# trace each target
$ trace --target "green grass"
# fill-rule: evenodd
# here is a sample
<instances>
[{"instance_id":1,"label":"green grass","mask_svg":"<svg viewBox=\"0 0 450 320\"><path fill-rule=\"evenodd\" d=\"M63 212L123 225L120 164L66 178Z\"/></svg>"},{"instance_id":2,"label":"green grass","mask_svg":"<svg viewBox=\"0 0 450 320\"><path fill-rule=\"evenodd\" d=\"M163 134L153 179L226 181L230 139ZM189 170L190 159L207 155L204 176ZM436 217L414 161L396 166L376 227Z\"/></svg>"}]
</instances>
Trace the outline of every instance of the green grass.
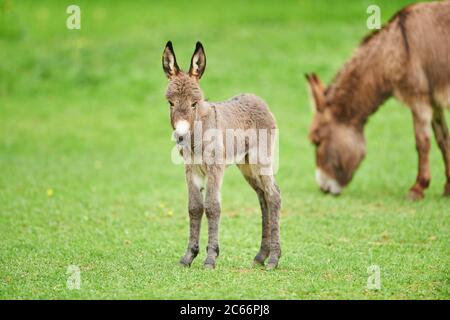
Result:
<instances>
[{"instance_id":1,"label":"green grass","mask_svg":"<svg viewBox=\"0 0 450 320\"><path fill-rule=\"evenodd\" d=\"M416 156L410 112L392 99L371 120L366 129L368 155L348 189L338 199L322 195L315 184L313 149L306 138L311 115L303 73L316 70L327 83L366 33L366 7L374 1L292 1L286 2L252 1L248 4L238 1L177 2L123 1L112 4L105 1L76 1L82 9L82 30L68 31L65 26L67 2L7 1L1 3L0 23L0 298L86 299L99 298L201 299L205 298L304 299L359 299L450 299L450 220L449 199L441 198L444 182L444 168L437 147L433 145L431 160L433 182L423 202L408 202L404 197L416 174ZM221 252L216 270L202 270L206 244L206 227L202 232L201 253L190 269L183 269L176 264L186 248L188 231L187 194L182 166L174 166L169 159L172 146L167 103L164 98L166 80L161 67L161 53L168 39L173 41L179 64L186 69L197 39L204 43L208 62L202 85L207 97L214 101L224 99L241 92L252 92L266 99L277 118L280 130L280 168L277 176L283 199L281 234L283 254L279 269L269 272L251 267L251 261L259 246L260 234L260 215L256 197L235 168L228 169L222 191ZM381 267L381 290L367 290L368 267L374 264ZM81 290L67 290L68 265L78 265L81 270ZM383 22L409 1L379 1Z\"/></svg>"}]
</instances>

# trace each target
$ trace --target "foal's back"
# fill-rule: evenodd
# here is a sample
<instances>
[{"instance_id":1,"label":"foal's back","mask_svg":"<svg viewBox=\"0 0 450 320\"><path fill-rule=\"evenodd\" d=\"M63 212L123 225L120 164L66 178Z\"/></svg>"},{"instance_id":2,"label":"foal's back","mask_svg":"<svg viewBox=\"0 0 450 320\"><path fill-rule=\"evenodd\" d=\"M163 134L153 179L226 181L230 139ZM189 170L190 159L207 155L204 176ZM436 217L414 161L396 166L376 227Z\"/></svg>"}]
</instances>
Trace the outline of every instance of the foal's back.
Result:
<instances>
[{"instance_id":1,"label":"foal's back","mask_svg":"<svg viewBox=\"0 0 450 320\"><path fill-rule=\"evenodd\" d=\"M217 125L219 129L241 129L245 130L250 129L265 129L270 130L276 128L275 120L266 103L258 96L251 94L240 94L240 95L233 97L226 101L217 103L210 103L216 108L217 114Z\"/></svg>"}]
</instances>

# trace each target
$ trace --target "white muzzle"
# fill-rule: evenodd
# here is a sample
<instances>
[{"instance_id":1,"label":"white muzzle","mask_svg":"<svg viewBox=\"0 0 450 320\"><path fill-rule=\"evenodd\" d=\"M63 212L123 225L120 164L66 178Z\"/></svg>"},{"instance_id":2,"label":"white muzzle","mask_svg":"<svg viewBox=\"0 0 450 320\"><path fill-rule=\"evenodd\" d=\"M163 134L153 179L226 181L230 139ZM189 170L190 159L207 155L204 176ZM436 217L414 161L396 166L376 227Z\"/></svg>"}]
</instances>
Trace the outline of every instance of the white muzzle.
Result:
<instances>
[{"instance_id":1,"label":"white muzzle","mask_svg":"<svg viewBox=\"0 0 450 320\"><path fill-rule=\"evenodd\" d=\"M342 192L342 188L338 182L334 179L332 179L320 169L316 169L316 181L323 192L328 193L328 192L334 195L338 195Z\"/></svg>"}]
</instances>

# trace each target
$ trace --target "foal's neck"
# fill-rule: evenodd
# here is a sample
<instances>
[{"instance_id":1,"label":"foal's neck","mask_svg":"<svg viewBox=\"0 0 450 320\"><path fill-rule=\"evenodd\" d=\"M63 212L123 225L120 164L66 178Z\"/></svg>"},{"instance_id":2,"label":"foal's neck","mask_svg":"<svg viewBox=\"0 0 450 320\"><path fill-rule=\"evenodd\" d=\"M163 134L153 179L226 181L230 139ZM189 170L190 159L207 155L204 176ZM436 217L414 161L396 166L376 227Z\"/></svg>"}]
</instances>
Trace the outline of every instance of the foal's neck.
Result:
<instances>
[{"instance_id":1,"label":"foal's neck","mask_svg":"<svg viewBox=\"0 0 450 320\"><path fill-rule=\"evenodd\" d=\"M213 116L213 112L215 112L214 105L210 103L207 101L203 100L197 110L196 115L196 121L209 122L210 118Z\"/></svg>"},{"instance_id":2,"label":"foal's neck","mask_svg":"<svg viewBox=\"0 0 450 320\"><path fill-rule=\"evenodd\" d=\"M326 91L326 96L333 114L338 121L352 125L358 128L362 129L369 116L378 110L379 106L392 95L392 88L390 82L386 77L387 73L385 61L387 57L383 57L383 51L378 49L376 44L369 44L360 47L352 58L342 68Z\"/></svg>"}]
</instances>

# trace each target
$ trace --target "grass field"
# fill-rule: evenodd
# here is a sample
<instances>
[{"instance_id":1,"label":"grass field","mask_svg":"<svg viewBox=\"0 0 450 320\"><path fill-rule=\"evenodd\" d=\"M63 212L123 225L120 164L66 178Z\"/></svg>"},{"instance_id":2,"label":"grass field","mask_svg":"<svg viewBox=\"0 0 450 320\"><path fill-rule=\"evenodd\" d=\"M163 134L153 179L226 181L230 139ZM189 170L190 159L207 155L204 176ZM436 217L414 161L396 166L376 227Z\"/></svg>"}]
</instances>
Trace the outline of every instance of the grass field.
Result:
<instances>
[{"instance_id":1,"label":"grass field","mask_svg":"<svg viewBox=\"0 0 450 320\"><path fill-rule=\"evenodd\" d=\"M438 148L433 144L431 160L433 182L423 202L409 202L404 198L416 175L416 158L411 117L406 108L392 99L372 118L366 129L367 157L352 183L342 196L335 198L321 194L314 181L314 150L306 138L311 115L303 73L316 70L327 83L366 33L367 5L378 3L384 21L410 1L287 1L282 4L271 1L206 1L199 3L168 1L71 1L3 1L1 5L0 19L0 299L36 298L41 299L103 298L190 299L216 298L255 299L420 299L450 299L450 200L441 197L444 183L444 168ZM202 231L201 253L190 269L184 269L177 264L186 247L188 229L187 196L183 167L171 164L170 157L172 145L167 102L163 99L167 81L161 67L162 50L168 39L173 41L180 67L187 68L196 41L201 40L205 46L208 63L201 85L210 100L221 100L241 92L252 92L261 96L269 103L280 127L280 166L277 178L283 198L281 233L283 254L278 270L269 272L250 266L259 246L261 220L257 198L234 167L228 169L222 190L221 253L216 270L202 270L206 241L206 227ZM81 7L81 30L68 30L66 7L74 2ZM80 267L81 290L70 290L67 286L69 265ZM381 290L368 290L367 284L371 264L381 269Z\"/></svg>"}]
</instances>

